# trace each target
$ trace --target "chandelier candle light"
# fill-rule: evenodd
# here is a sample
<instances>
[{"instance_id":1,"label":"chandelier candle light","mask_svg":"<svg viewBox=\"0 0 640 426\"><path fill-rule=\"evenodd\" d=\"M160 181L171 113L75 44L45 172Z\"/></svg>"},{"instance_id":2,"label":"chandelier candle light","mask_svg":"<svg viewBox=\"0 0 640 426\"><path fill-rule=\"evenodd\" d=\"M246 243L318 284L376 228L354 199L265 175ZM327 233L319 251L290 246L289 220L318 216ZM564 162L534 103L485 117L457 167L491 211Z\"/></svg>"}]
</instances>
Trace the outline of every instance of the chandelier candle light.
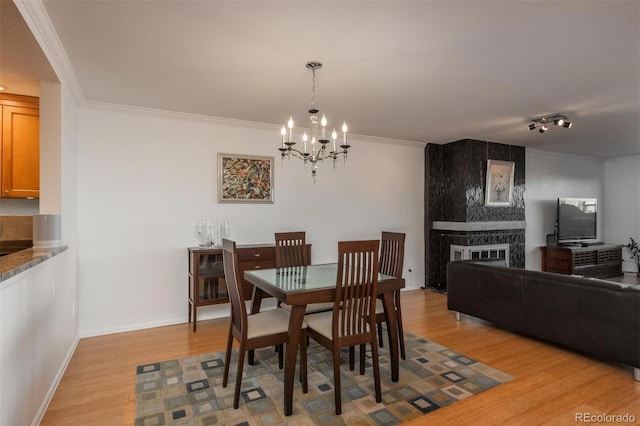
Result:
<instances>
[{"instance_id":1,"label":"chandelier candle light","mask_svg":"<svg viewBox=\"0 0 640 426\"><path fill-rule=\"evenodd\" d=\"M283 125L281 131L282 141L282 145L279 150L283 159L287 156L290 162L292 156L303 160L304 164L310 163L312 176L315 183L315 178L317 173L318 163L330 158L333 160L334 169L338 155L343 155L346 165L348 150L350 146L347 141L347 134L348 128L345 121L342 125L342 140L339 146L340 152L337 144L338 134L334 128L331 134L331 138L333 142L332 151L327 150L328 139L326 135L327 120L324 113L319 124L318 121L318 112L315 89L315 74L316 70L322 68L322 63L315 61L306 63L306 67L312 71L312 95L310 108L308 111L310 115L310 153L307 144L309 137L306 131L302 134L303 151L293 147L297 144L293 140L293 130L294 124L292 116L289 119L287 125L288 129ZM317 131L320 123L321 129L321 134Z\"/></svg>"}]
</instances>

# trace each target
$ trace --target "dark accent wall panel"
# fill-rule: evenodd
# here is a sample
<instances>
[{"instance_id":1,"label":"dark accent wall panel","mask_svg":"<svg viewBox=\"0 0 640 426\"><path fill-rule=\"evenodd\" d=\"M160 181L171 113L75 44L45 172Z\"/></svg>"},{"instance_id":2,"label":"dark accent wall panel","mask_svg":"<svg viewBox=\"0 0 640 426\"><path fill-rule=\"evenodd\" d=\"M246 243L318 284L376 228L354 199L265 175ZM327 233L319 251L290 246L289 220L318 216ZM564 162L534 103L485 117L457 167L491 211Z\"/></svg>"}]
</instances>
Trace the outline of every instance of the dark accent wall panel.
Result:
<instances>
[{"instance_id":1,"label":"dark accent wall panel","mask_svg":"<svg viewBox=\"0 0 640 426\"><path fill-rule=\"evenodd\" d=\"M426 185L429 189L429 198L425 199L431 221L470 222L505 221L524 221L525 148L516 146L466 139L442 145L427 144L425 157L428 173ZM488 207L484 206L487 163L489 159L515 162L513 202L510 207Z\"/></svg>"},{"instance_id":2,"label":"dark accent wall panel","mask_svg":"<svg viewBox=\"0 0 640 426\"><path fill-rule=\"evenodd\" d=\"M525 167L526 153L524 147L470 139L465 139L441 145L427 144L425 150L425 198L425 258L426 286L438 288L446 285L446 264L449 260L449 244L476 245L510 243L510 266L524 267L524 230L511 230L463 232L439 231L431 229L433 221L448 222L476 222L525 221ZM511 205L507 207L488 207L484 206L487 163L489 159L494 160L511 161L515 163L513 192Z\"/></svg>"}]
</instances>

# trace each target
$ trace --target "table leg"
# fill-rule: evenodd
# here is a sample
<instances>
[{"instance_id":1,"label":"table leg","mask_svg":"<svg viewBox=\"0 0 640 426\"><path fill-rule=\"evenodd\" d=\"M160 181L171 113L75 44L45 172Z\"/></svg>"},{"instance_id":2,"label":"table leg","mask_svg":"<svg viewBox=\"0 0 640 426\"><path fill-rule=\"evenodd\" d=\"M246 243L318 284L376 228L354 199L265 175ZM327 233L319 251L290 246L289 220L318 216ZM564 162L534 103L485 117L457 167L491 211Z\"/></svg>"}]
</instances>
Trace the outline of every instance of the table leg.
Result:
<instances>
[{"instance_id":1,"label":"table leg","mask_svg":"<svg viewBox=\"0 0 640 426\"><path fill-rule=\"evenodd\" d=\"M388 319L388 325L389 347L392 371L392 382L398 382L399 378L399 353L398 346L399 348L398 332L397 317L394 305L394 301L393 292L387 292L383 294L383 301Z\"/></svg>"},{"instance_id":2,"label":"table leg","mask_svg":"<svg viewBox=\"0 0 640 426\"><path fill-rule=\"evenodd\" d=\"M293 305L291 310L289 328L289 341L286 347L284 382L284 411L287 416L292 415L292 406L293 392L297 354L303 320L306 307L305 305Z\"/></svg>"},{"instance_id":3,"label":"table leg","mask_svg":"<svg viewBox=\"0 0 640 426\"><path fill-rule=\"evenodd\" d=\"M264 292L260 289L255 286L253 287L252 300L250 313L253 314L260 312L261 302L262 299L264 295Z\"/></svg>"}]
</instances>

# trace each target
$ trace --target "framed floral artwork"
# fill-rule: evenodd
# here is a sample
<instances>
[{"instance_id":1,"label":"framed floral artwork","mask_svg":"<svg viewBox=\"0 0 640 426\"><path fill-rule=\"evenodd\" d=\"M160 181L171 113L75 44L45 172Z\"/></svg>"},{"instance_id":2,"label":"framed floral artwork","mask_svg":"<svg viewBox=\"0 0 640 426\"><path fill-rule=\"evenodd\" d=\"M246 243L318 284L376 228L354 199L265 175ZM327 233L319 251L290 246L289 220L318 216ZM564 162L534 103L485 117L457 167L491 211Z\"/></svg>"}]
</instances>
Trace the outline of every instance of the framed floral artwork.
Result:
<instances>
[{"instance_id":1,"label":"framed floral artwork","mask_svg":"<svg viewBox=\"0 0 640 426\"><path fill-rule=\"evenodd\" d=\"M218 153L218 202L223 203L274 203L274 158L257 156Z\"/></svg>"},{"instance_id":2,"label":"framed floral artwork","mask_svg":"<svg viewBox=\"0 0 640 426\"><path fill-rule=\"evenodd\" d=\"M488 160L487 163L486 188L485 199L485 206L510 206L512 202L512 196L513 188L515 163L510 161Z\"/></svg>"}]
</instances>

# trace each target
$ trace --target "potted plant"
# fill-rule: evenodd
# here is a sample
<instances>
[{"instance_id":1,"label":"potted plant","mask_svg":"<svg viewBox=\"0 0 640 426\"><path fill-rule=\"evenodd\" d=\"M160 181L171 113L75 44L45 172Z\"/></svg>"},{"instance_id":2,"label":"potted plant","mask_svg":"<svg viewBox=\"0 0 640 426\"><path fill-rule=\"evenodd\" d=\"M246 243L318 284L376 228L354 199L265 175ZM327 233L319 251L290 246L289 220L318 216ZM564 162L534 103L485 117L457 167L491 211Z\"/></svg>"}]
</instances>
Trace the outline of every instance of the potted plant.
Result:
<instances>
[{"instance_id":1,"label":"potted plant","mask_svg":"<svg viewBox=\"0 0 640 426\"><path fill-rule=\"evenodd\" d=\"M626 244L625 246L629 251L631 259L635 259L637 264L638 270L637 274L640 275L640 245L632 238L630 238L630 243Z\"/></svg>"}]
</instances>

